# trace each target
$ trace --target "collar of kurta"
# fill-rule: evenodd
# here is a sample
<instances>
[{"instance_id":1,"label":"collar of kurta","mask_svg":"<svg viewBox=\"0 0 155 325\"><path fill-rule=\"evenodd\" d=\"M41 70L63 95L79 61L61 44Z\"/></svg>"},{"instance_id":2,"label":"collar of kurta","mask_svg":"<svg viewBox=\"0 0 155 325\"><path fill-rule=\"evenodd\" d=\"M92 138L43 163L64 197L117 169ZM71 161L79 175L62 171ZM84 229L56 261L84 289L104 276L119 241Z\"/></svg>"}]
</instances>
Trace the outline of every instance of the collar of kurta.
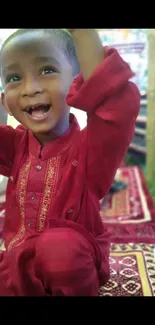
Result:
<instances>
[{"instance_id":1,"label":"collar of kurta","mask_svg":"<svg viewBox=\"0 0 155 325\"><path fill-rule=\"evenodd\" d=\"M42 147L31 131L29 129L29 153L33 156L37 158L46 159L56 156L63 153L63 152L67 150L69 146L73 143L75 136L76 138L79 132L80 132L80 128L78 122L76 118L73 114L70 114L70 126L68 130L61 136L55 140L52 141L48 143L42 148Z\"/></svg>"}]
</instances>

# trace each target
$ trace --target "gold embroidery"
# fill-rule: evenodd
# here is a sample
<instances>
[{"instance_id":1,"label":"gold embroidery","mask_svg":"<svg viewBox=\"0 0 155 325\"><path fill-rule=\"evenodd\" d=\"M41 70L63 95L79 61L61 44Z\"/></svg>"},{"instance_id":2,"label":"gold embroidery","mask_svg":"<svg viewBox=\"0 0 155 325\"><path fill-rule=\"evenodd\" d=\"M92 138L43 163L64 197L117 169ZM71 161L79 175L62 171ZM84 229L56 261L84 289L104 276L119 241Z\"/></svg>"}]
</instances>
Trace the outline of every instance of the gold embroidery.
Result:
<instances>
[{"instance_id":1,"label":"gold embroidery","mask_svg":"<svg viewBox=\"0 0 155 325\"><path fill-rule=\"evenodd\" d=\"M41 205L40 213L39 218L39 223L38 230L41 231L44 229L45 221L48 211L51 201L55 193L57 184L59 171L60 161L60 157L56 157L49 159L47 166L47 170L45 176L45 188Z\"/></svg>"},{"instance_id":2,"label":"gold embroidery","mask_svg":"<svg viewBox=\"0 0 155 325\"><path fill-rule=\"evenodd\" d=\"M21 241L25 233L25 208L26 192L28 179L29 171L30 170L32 157L30 156L29 156L21 171L19 175L19 185L18 189L19 203L20 212L21 224L19 229L16 235L11 241L8 246L8 250L10 250L14 245L17 241Z\"/></svg>"}]
</instances>

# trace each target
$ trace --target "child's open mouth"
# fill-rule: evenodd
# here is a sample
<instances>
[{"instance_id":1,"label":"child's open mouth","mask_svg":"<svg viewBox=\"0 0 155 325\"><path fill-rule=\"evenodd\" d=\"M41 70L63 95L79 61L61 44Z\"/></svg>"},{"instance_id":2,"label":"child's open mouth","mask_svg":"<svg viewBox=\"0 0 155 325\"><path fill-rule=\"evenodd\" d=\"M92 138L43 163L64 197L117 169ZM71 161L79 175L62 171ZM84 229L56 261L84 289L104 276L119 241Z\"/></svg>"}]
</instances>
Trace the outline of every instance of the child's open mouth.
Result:
<instances>
[{"instance_id":1,"label":"child's open mouth","mask_svg":"<svg viewBox=\"0 0 155 325\"><path fill-rule=\"evenodd\" d=\"M27 107L29 108L24 109L24 111L30 115L32 119L39 120L44 119L46 117L47 113L50 109L50 105L48 104L38 104L38 105Z\"/></svg>"}]
</instances>

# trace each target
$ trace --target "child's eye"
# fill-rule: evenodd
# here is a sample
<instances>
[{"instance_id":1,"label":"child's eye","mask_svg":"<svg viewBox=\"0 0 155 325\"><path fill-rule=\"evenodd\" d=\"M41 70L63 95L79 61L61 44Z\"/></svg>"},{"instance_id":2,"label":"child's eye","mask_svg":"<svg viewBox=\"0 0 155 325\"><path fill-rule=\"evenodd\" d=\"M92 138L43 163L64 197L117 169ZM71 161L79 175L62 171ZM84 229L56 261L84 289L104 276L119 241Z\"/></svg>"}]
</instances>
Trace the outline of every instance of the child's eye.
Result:
<instances>
[{"instance_id":1,"label":"child's eye","mask_svg":"<svg viewBox=\"0 0 155 325\"><path fill-rule=\"evenodd\" d=\"M20 81L20 77L17 75L11 75L13 76L9 76L7 79L7 82L9 83L12 82L10 83Z\"/></svg>"},{"instance_id":2,"label":"child's eye","mask_svg":"<svg viewBox=\"0 0 155 325\"><path fill-rule=\"evenodd\" d=\"M56 72L53 68L48 67L46 68L45 68L41 70L41 74L45 75L46 74L50 74Z\"/></svg>"}]
</instances>

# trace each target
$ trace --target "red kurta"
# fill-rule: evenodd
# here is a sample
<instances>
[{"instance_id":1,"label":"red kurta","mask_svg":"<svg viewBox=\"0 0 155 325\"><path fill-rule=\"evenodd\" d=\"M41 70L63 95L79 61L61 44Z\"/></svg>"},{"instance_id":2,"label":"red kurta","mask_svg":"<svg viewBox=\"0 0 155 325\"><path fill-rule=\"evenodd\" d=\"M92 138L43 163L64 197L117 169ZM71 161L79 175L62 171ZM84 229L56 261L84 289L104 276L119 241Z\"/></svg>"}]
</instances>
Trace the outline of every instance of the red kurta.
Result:
<instances>
[{"instance_id":1,"label":"red kurta","mask_svg":"<svg viewBox=\"0 0 155 325\"><path fill-rule=\"evenodd\" d=\"M9 177L6 199L6 215L4 227L4 238L7 251L12 252L24 246L25 241L41 233L48 228L63 227L72 228L84 236L91 245L95 253L96 265L101 285L106 282L108 270L108 241L99 212L99 201L109 189L118 168L127 150L134 133L135 122L140 106L140 95L136 86L129 80L133 75L129 67L118 54L116 50L106 49L104 61L87 81L83 81L82 75L78 76L73 83L67 97L67 105L86 111L88 115L87 128L81 131L74 116L70 116L70 128L63 136L49 143L42 148L31 132L20 126L16 129L4 126L0 126L0 141L1 145L0 156L0 173ZM6 258L6 252L1 260Z\"/></svg>"}]
</instances>

